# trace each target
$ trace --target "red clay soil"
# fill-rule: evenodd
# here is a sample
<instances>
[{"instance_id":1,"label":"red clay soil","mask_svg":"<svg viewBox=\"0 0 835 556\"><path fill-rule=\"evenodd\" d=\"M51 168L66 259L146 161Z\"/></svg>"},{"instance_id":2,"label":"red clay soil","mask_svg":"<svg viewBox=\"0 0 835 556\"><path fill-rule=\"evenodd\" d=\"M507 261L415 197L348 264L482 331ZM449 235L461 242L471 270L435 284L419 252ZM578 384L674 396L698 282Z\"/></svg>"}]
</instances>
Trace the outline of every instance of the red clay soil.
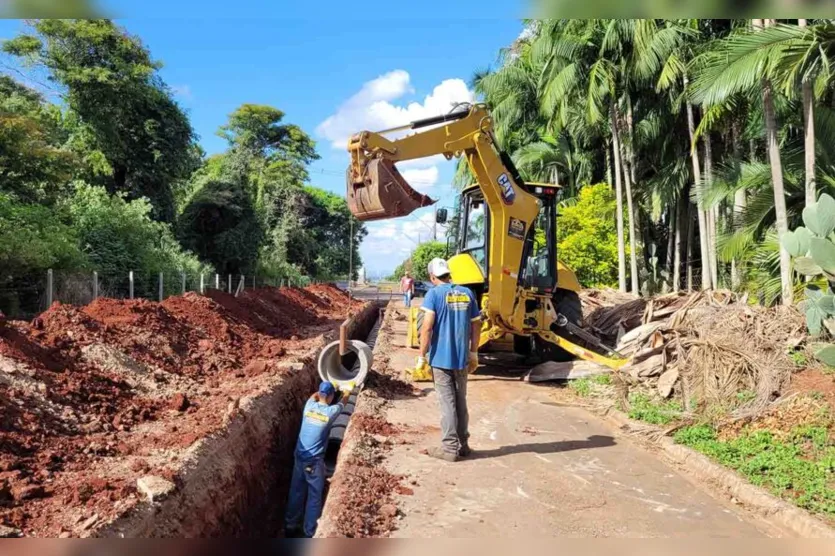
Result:
<instances>
[{"instance_id":1,"label":"red clay soil","mask_svg":"<svg viewBox=\"0 0 835 556\"><path fill-rule=\"evenodd\" d=\"M347 295L334 286L320 285L306 290L291 288L250 290L237 298L214 290L206 297L190 293L160 302L101 299L81 308L56 303L31 323L0 321L0 524L17 529L27 536L79 535L136 504L135 480L150 473L175 480L184 450L199 439L220 428L241 397L255 393L274 377L281 357L298 358L315 344L320 335L341 323L350 309ZM363 304L353 300L351 310L357 311Z\"/></svg>"},{"instance_id":2,"label":"red clay soil","mask_svg":"<svg viewBox=\"0 0 835 556\"><path fill-rule=\"evenodd\" d=\"M835 408L835 375L831 374L827 374L816 368L809 368L793 375L790 385L790 393L817 393L822 395L826 401L831 407Z\"/></svg>"}]
</instances>

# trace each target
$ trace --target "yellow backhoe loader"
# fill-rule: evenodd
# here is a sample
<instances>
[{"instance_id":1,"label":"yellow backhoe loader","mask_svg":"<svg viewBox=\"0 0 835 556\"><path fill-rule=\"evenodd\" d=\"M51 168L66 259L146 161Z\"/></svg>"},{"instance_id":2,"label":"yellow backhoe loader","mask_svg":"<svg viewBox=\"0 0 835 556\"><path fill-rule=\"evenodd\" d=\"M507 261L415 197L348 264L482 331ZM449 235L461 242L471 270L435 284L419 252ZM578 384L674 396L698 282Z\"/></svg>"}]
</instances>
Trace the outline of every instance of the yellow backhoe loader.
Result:
<instances>
[{"instance_id":1,"label":"yellow backhoe loader","mask_svg":"<svg viewBox=\"0 0 835 556\"><path fill-rule=\"evenodd\" d=\"M627 362L581 327L582 309L578 293L581 287L573 271L558 261L556 249L557 204L559 187L553 184L524 183L508 154L501 151L493 131L493 122L486 105L459 105L449 114L416 121L402 127L376 132L364 131L351 137L348 147L351 159L347 174L347 198L350 210L358 220L367 221L406 216L419 208L434 205L434 200L413 190L395 167L396 163L441 154L447 159L464 156L477 182L462 192L459 244L449 262L453 282L471 288L479 299L484 319L479 346L512 338L513 351L523 355L534 353L545 360L558 361L576 357L616 369ZM410 341L414 342L418 326L416 312L410 318ZM400 138L387 138L388 134L418 129L422 130ZM445 210L438 210L438 220L445 220Z\"/></svg>"}]
</instances>

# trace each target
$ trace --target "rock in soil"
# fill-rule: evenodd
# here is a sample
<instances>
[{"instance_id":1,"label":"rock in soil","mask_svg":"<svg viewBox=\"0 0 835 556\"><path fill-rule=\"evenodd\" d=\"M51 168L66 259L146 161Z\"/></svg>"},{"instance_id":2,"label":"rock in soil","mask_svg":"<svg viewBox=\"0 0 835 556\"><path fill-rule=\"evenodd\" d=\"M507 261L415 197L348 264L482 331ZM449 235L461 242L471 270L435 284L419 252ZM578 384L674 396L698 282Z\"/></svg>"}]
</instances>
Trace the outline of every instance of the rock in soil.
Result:
<instances>
[{"instance_id":1,"label":"rock in soil","mask_svg":"<svg viewBox=\"0 0 835 556\"><path fill-rule=\"evenodd\" d=\"M146 496L151 503L152 503L167 495L175 489L175 485L171 482L161 477L150 475L141 478L137 480L137 488L139 492Z\"/></svg>"},{"instance_id":2,"label":"rock in soil","mask_svg":"<svg viewBox=\"0 0 835 556\"><path fill-rule=\"evenodd\" d=\"M0 538L18 538L23 536L20 531L16 529L2 525L0 525Z\"/></svg>"},{"instance_id":3,"label":"rock in soil","mask_svg":"<svg viewBox=\"0 0 835 556\"><path fill-rule=\"evenodd\" d=\"M188 409L190 405L190 401L186 395L181 393L177 393L172 399L169 405L171 409L182 412Z\"/></svg>"}]
</instances>

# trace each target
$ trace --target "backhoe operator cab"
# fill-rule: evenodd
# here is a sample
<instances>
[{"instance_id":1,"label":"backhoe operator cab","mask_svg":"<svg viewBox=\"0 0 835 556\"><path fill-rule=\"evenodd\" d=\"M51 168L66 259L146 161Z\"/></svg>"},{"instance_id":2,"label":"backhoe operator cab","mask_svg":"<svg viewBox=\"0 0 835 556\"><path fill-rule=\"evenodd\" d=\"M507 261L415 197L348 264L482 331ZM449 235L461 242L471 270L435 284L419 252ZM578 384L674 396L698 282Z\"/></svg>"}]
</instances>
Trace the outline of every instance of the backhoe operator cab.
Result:
<instances>
[{"instance_id":1,"label":"backhoe operator cab","mask_svg":"<svg viewBox=\"0 0 835 556\"><path fill-rule=\"evenodd\" d=\"M526 262L521 266L519 282L520 287L539 295L551 296L557 313L563 316L573 324L578 325L582 322L582 308L578 293L581 287L574 273L557 259L556 231L557 223L557 204L559 197L559 187L552 184L527 183L528 189L537 198L538 216L524 238L523 258ZM492 218L480 187L475 184L468 187L462 192L458 239L455 254L449 261L454 282L471 288L481 303L482 295L489 290L487 263ZM549 360L561 360L572 356L552 343L538 341L532 346L532 337L513 334L514 351L527 356L534 346L541 356ZM508 229L506 233L511 237L518 237L523 231Z\"/></svg>"},{"instance_id":2,"label":"backhoe operator cab","mask_svg":"<svg viewBox=\"0 0 835 556\"><path fill-rule=\"evenodd\" d=\"M434 205L434 200L413 190L396 168L394 163L441 154L447 159L463 156L477 182L463 192L463 215L458 253L449 260L453 282L471 287L479 297L484 321L480 341L481 345L513 335L515 350L526 354L532 344L545 360L563 359L569 354L617 369L626 362L577 325L581 321L580 286L573 272L558 261L556 250L556 216L557 186L543 184L525 184L508 156L501 151L494 134L492 117L484 104L476 104L439 116L413 122L404 126L379 132L364 131L351 137L348 147L351 160L347 173L347 201L352 214L361 221L367 221L405 216L420 208ZM388 138L388 134L418 129L422 131L398 138Z\"/></svg>"}]
</instances>

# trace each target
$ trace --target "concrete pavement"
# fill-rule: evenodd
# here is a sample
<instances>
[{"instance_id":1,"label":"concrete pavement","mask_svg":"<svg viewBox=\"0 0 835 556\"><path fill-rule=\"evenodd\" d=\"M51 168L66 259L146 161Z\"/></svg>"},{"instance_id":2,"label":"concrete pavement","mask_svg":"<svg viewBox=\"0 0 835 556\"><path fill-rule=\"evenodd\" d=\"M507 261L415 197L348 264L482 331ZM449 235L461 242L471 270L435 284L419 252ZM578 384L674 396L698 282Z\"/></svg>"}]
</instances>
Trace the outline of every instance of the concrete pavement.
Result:
<instances>
[{"instance_id":1,"label":"concrete pavement","mask_svg":"<svg viewBox=\"0 0 835 556\"><path fill-rule=\"evenodd\" d=\"M424 456L420 451L439 442L439 412L432 384L421 383L425 397L395 400L387 407L386 419L404 426L407 444L395 444L385 466L392 472L406 475L417 481L413 495L402 495L397 500L403 516L394 537L758 537L784 534L697 484L584 409L558 403L552 386L535 386L520 380L520 374L503 365L486 367L470 378L469 397L471 443L476 456L452 464ZM406 321L395 321L390 364L401 369L412 364L417 352L404 347Z\"/></svg>"}]
</instances>

